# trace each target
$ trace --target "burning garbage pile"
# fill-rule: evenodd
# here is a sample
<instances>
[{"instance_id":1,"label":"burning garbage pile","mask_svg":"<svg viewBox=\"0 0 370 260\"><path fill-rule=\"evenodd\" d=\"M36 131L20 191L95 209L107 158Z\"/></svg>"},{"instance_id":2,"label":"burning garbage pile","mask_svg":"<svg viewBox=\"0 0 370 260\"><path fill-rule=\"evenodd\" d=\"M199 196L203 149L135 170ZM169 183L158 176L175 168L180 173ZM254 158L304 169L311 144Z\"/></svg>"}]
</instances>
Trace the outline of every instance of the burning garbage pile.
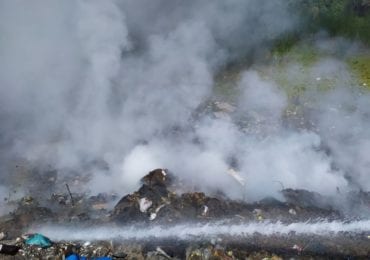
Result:
<instances>
[{"instance_id":1,"label":"burning garbage pile","mask_svg":"<svg viewBox=\"0 0 370 260\"><path fill-rule=\"evenodd\" d=\"M290 222L299 221L306 221L313 218L325 218L336 219L340 217L340 212L330 209L326 209L313 206L299 208L299 203L305 203L305 200L298 201L294 204L283 203L272 198L268 198L256 203L248 204L242 201L231 201L222 196L222 194L218 197L210 197L201 192L197 192L177 194L172 185L171 175L166 170L158 169L151 172L142 179L143 184L139 190L122 198L115 207L111 215L112 220L120 223L141 222L146 223L151 222L161 224L166 224L186 222L207 222L212 220L227 219L235 219L235 221L250 221L268 219L278 221ZM283 191L289 196L290 190ZM319 197L317 201L317 205L321 201ZM312 205L316 201L311 201Z\"/></svg>"},{"instance_id":2,"label":"burning garbage pile","mask_svg":"<svg viewBox=\"0 0 370 260\"><path fill-rule=\"evenodd\" d=\"M305 190L285 189L281 191L286 201L267 198L257 202L235 201L229 199L220 193L209 195L199 191L183 193L178 193L186 184L165 169L155 169L141 179L142 185L136 192L123 196L115 205L111 211L106 208L106 204L116 200L116 195L101 194L88 197L83 194L72 193L68 187L66 194L53 194L45 205L30 196L18 200L18 206L14 211L0 219L1 242L0 253L3 258L15 256L19 259L41 258L46 259L146 259L241 259L248 257L252 259L280 259L287 256L305 257L312 256L324 258L330 256L344 257L348 255L367 256L368 250L367 221L355 225L365 225L362 229L344 222L349 217L348 210L340 207L338 202L316 193ZM346 200L356 201L363 207L370 204L369 195L363 191L355 195L351 193ZM316 231L306 233L305 225ZM334 228L334 223L342 227ZM353 202L352 209L357 207Z\"/></svg>"}]
</instances>

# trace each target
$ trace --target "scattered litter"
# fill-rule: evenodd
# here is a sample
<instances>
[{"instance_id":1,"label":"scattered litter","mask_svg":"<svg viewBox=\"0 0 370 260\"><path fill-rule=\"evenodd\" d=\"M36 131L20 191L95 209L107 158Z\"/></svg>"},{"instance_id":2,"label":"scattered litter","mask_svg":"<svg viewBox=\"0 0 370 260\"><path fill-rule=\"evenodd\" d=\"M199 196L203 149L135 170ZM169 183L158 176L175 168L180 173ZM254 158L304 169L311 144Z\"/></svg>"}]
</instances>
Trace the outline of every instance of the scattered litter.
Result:
<instances>
[{"instance_id":1,"label":"scattered litter","mask_svg":"<svg viewBox=\"0 0 370 260\"><path fill-rule=\"evenodd\" d=\"M264 218L262 214L262 210L260 209L254 209L253 212L256 216L257 220L260 221L264 220Z\"/></svg>"},{"instance_id":2,"label":"scattered litter","mask_svg":"<svg viewBox=\"0 0 370 260\"><path fill-rule=\"evenodd\" d=\"M204 205L203 208L202 216L206 216L209 210L208 206Z\"/></svg>"},{"instance_id":3,"label":"scattered litter","mask_svg":"<svg viewBox=\"0 0 370 260\"><path fill-rule=\"evenodd\" d=\"M289 209L289 213L292 215L297 215L297 214L296 210L292 209Z\"/></svg>"},{"instance_id":4,"label":"scattered litter","mask_svg":"<svg viewBox=\"0 0 370 260\"><path fill-rule=\"evenodd\" d=\"M20 249L20 247L13 245L0 244L0 252L1 254L12 255L16 255Z\"/></svg>"},{"instance_id":5,"label":"scattered litter","mask_svg":"<svg viewBox=\"0 0 370 260\"><path fill-rule=\"evenodd\" d=\"M118 253L117 253L113 255L114 260L115 259L118 258L119 259L123 259L127 258L128 255L126 253L122 252Z\"/></svg>"},{"instance_id":6,"label":"scattered litter","mask_svg":"<svg viewBox=\"0 0 370 260\"><path fill-rule=\"evenodd\" d=\"M34 203L35 203L35 201L33 197L31 196L26 196L21 199L21 204L24 205L30 205Z\"/></svg>"},{"instance_id":7,"label":"scattered litter","mask_svg":"<svg viewBox=\"0 0 370 260\"><path fill-rule=\"evenodd\" d=\"M26 238L25 243L28 245L33 245L38 246L42 248L46 248L51 246L53 243L50 239L40 234L36 233L37 234L27 235L25 236L29 238Z\"/></svg>"},{"instance_id":8,"label":"scattered litter","mask_svg":"<svg viewBox=\"0 0 370 260\"><path fill-rule=\"evenodd\" d=\"M321 79L321 77L317 77L316 80L316 81L320 81Z\"/></svg>"},{"instance_id":9,"label":"scattered litter","mask_svg":"<svg viewBox=\"0 0 370 260\"><path fill-rule=\"evenodd\" d=\"M152 205L153 204L152 201L144 197L145 198L141 198L139 201L140 211L143 213L147 212L147 211Z\"/></svg>"},{"instance_id":10,"label":"scattered litter","mask_svg":"<svg viewBox=\"0 0 370 260\"><path fill-rule=\"evenodd\" d=\"M189 254L189 259L201 259L202 255L202 253L199 249L195 249L197 250L192 251L190 255Z\"/></svg>"},{"instance_id":11,"label":"scattered litter","mask_svg":"<svg viewBox=\"0 0 370 260\"><path fill-rule=\"evenodd\" d=\"M160 206L156 208L155 213L158 213L160 210L161 209L167 204L164 204L160 205Z\"/></svg>"},{"instance_id":12,"label":"scattered litter","mask_svg":"<svg viewBox=\"0 0 370 260\"><path fill-rule=\"evenodd\" d=\"M169 259L172 259L164 250L159 247L157 247L156 250L158 253L164 256Z\"/></svg>"},{"instance_id":13,"label":"scattered litter","mask_svg":"<svg viewBox=\"0 0 370 260\"><path fill-rule=\"evenodd\" d=\"M160 206L156 208L155 212L152 212L150 215L149 220L154 220L157 216L157 214L160 210L162 208L166 205L164 204L160 205Z\"/></svg>"},{"instance_id":14,"label":"scattered litter","mask_svg":"<svg viewBox=\"0 0 370 260\"><path fill-rule=\"evenodd\" d=\"M94 210L103 210L107 208L107 204L105 203L100 203L96 204L93 204L92 207Z\"/></svg>"},{"instance_id":15,"label":"scattered litter","mask_svg":"<svg viewBox=\"0 0 370 260\"><path fill-rule=\"evenodd\" d=\"M155 213L151 213L149 219L150 220L152 221L153 220L157 217L157 214Z\"/></svg>"}]
</instances>

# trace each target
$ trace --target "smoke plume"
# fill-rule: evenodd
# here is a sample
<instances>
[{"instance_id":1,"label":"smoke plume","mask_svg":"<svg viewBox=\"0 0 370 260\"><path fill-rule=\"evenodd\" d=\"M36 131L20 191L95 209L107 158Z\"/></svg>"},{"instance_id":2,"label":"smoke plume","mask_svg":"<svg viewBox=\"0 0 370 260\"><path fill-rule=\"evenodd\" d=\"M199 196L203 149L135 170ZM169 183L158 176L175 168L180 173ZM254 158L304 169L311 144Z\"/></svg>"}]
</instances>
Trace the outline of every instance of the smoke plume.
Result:
<instances>
[{"instance_id":1,"label":"smoke plume","mask_svg":"<svg viewBox=\"0 0 370 260\"><path fill-rule=\"evenodd\" d=\"M169 1L91 0L61 1L39 0L31 1L0 1L0 157L2 176L12 174L11 162L22 159L35 165L50 165L61 173L70 171L83 172L86 165L93 165L89 171L95 176L84 187L97 192L114 190L122 194L136 189L142 176L154 168L168 168L175 174L207 192L221 191L231 198L253 200L268 196L279 196L280 187L303 188L333 195L339 187L344 190L349 187L349 179L365 190L370 184L366 171L370 162L366 155L370 148L367 120L368 96L342 90L329 91L313 98L316 106L306 114L318 127L305 129L287 126L286 110L290 104L289 96L278 83L252 67L244 70L236 84L237 98L230 103L227 114L221 117L209 108L214 100L215 79L218 73L247 59L251 63L262 59L274 40L297 29L299 18L293 16L287 1L234 0L230 1ZM347 72L342 62L334 59L320 61L311 68L312 78L331 76L339 71ZM244 186L229 173L231 169L246 182ZM94 167L96 161L103 161L108 167ZM337 80L333 85L343 85L344 80ZM318 41L322 49L329 43ZM350 78L344 72L339 77ZM295 73L289 73L286 77L294 77ZM323 146L327 146L331 153L326 152Z\"/></svg>"}]
</instances>

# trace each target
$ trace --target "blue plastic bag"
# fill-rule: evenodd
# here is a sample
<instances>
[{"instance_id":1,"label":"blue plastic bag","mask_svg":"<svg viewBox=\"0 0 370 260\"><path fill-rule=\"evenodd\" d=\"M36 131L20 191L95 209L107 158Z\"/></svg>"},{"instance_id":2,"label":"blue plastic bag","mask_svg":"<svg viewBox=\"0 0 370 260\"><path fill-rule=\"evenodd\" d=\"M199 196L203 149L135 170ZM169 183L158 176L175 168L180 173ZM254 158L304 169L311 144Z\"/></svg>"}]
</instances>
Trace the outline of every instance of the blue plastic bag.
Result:
<instances>
[{"instance_id":1,"label":"blue plastic bag","mask_svg":"<svg viewBox=\"0 0 370 260\"><path fill-rule=\"evenodd\" d=\"M77 255L76 254L72 254L68 256L64 259L69 260L83 260L81 259L85 260L87 258L81 258Z\"/></svg>"},{"instance_id":2,"label":"blue plastic bag","mask_svg":"<svg viewBox=\"0 0 370 260\"><path fill-rule=\"evenodd\" d=\"M97 257L89 258L82 256L80 256L76 254L72 254L65 258L67 260L111 260L114 258L110 257Z\"/></svg>"},{"instance_id":3,"label":"blue plastic bag","mask_svg":"<svg viewBox=\"0 0 370 260\"><path fill-rule=\"evenodd\" d=\"M33 245L41 247L41 248L45 248L50 247L53 243L50 239L40 234L37 233L32 235L24 241L28 245Z\"/></svg>"}]
</instances>

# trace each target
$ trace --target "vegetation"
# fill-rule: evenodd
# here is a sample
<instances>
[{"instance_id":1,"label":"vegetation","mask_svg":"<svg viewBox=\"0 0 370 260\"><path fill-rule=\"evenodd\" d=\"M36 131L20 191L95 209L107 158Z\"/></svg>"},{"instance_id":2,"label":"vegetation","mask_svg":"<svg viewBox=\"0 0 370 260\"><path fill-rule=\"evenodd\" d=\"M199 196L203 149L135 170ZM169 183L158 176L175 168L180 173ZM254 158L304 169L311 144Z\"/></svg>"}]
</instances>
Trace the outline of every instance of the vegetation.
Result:
<instances>
[{"instance_id":1,"label":"vegetation","mask_svg":"<svg viewBox=\"0 0 370 260\"><path fill-rule=\"evenodd\" d=\"M370 0L292 0L291 5L302 13L300 14L306 18L306 24L307 30L313 32L321 29L325 29L331 34L335 36L342 36L361 40L365 43L370 44Z\"/></svg>"},{"instance_id":2,"label":"vegetation","mask_svg":"<svg viewBox=\"0 0 370 260\"><path fill-rule=\"evenodd\" d=\"M360 85L366 89L370 90L370 55L366 55L368 56L361 56L351 57L348 61L349 66L358 78L359 80L359 85Z\"/></svg>"},{"instance_id":3,"label":"vegetation","mask_svg":"<svg viewBox=\"0 0 370 260\"><path fill-rule=\"evenodd\" d=\"M303 17L303 21L298 31L287 33L275 41L271 51L273 64L270 64L268 69L262 67L257 68L262 75L277 82L284 90L287 94L290 100L300 96L308 90L325 91L332 89L340 80L339 75L316 77L311 74L311 68L323 57L332 57L331 54L323 52L311 44L308 36L322 30L326 31L332 36L340 36L355 40L359 40L366 45L370 45L370 0L288 0L293 12L298 12L299 18ZM339 54L341 60L346 63L353 77L351 81L346 83L352 86L359 85L370 91L370 53L366 51L360 53L354 54L345 60L341 59L344 57ZM240 72L249 66L248 62L242 62L245 66L233 66L226 68L216 77L215 91L218 95L232 99L238 96L238 89L236 85L240 77ZM293 65L295 66L295 72L293 77L289 76Z\"/></svg>"}]
</instances>

